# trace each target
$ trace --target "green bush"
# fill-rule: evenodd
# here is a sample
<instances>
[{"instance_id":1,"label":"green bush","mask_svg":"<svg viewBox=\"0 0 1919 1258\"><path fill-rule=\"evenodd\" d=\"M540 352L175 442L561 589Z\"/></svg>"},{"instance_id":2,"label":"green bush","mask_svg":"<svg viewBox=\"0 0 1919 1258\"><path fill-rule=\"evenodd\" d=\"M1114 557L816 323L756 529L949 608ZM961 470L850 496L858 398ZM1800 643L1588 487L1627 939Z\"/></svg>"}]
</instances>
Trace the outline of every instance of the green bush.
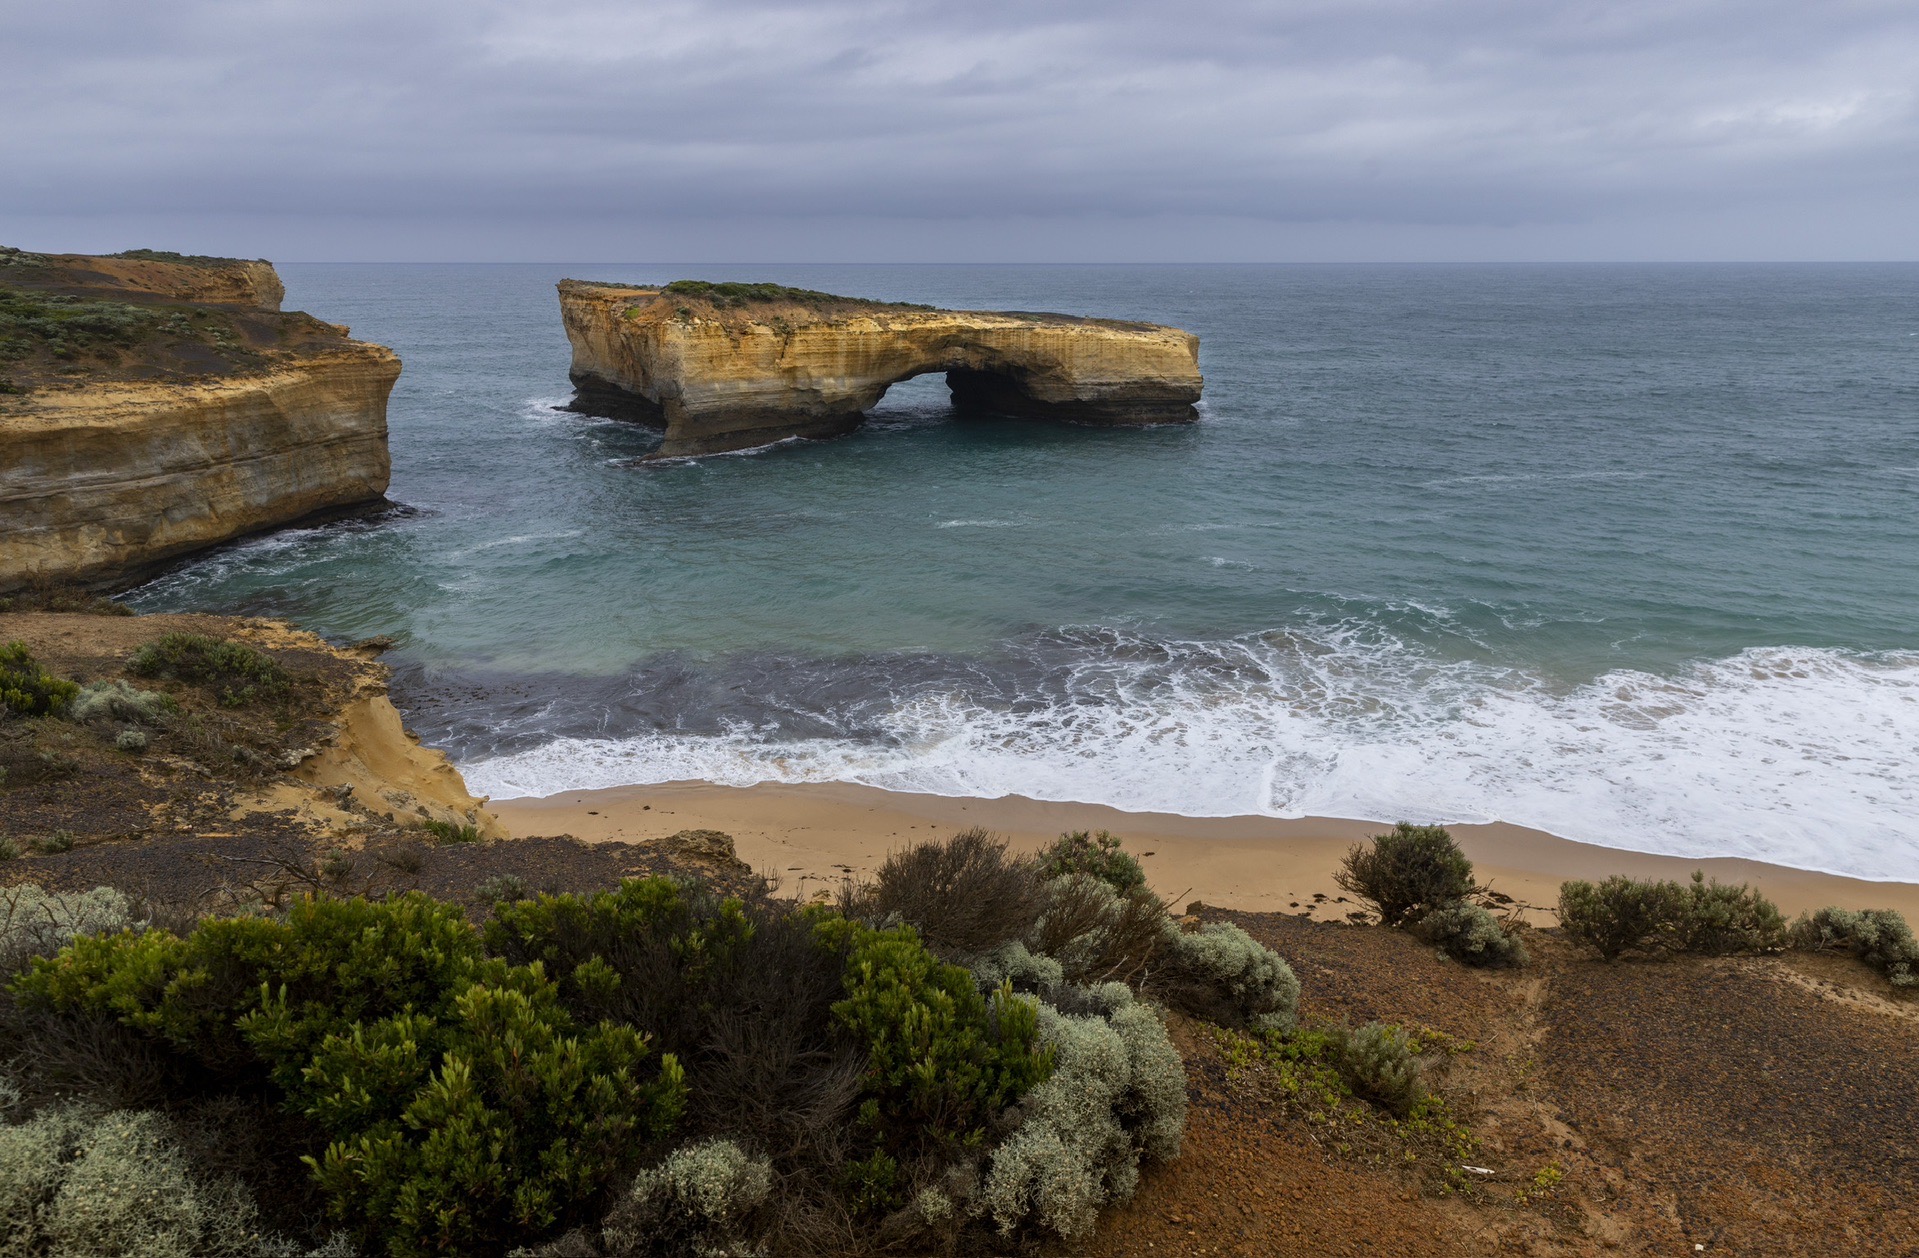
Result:
<instances>
[{"instance_id":1,"label":"green bush","mask_svg":"<svg viewBox=\"0 0 1919 1258\"><path fill-rule=\"evenodd\" d=\"M0 834L0 863L17 859L22 855L22 851L16 840L6 834Z\"/></svg>"},{"instance_id":2,"label":"green bush","mask_svg":"<svg viewBox=\"0 0 1919 1258\"><path fill-rule=\"evenodd\" d=\"M1120 840L1105 830L1094 833L1081 831L1064 834L1040 854L1040 866L1047 877L1054 878L1078 874L1089 875L1109 884L1117 893L1126 894L1145 887L1147 878L1137 859L1123 850Z\"/></svg>"},{"instance_id":3,"label":"green bush","mask_svg":"<svg viewBox=\"0 0 1919 1258\"><path fill-rule=\"evenodd\" d=\"M556 895L497 903L484 932L489 951L517 963L538 963L554 978L579 1017L627 1022L659 1037L670 1048L689 1047L701 1037L690 1019L709 998L711 985L741 964L755 930L738 899L722 899L666 878L625 879L617 889L588 896Z\"/></svg>"},{"instance_id":4,"label":"green bush","mask_svg":"<svg viewBox=\"0 0 1919 1258\"><path fill-rule=\"evenodd\" d=\"M1392 832L1373 836L1371 849L1355 845L1346 856L1334 878L1341 888L1375 906L1384 924L1395 926L1464 899L1474 892L1473 868L1446 829L1400 822Z\"/></svg>"},{"instance_id":5,"label":"green bush","mask_svg":"<svg viewBox=\"0 0 1919 1258\"><path fill-rule=\"evenodd\" d=\"M642 1171L606 1220L602 1240L605 1252L623 1258L678 1258L682 1255L699 1255L705 1258L747 1258L758 1251L750 1243L748 1223L772 1193L772 1169L767 1159L751 1157L730 1140L711 1139L677 1149L658 1166Z\"/></svg>"},{"instance_id":6,"label":"green bush","mask_svg":"<svg viewBox=\"0 0 1919 1258\"><path fill-rule=\"evenodd\" d=\"M795 288L769 283L715 282L695 280L676 280L665 285L662 292L676 296L703 299L720 308L739 308L750 304L788 303L812 306L850 304L924 310L932 307L914 303L869 301L865 299L843 297L819 291Z\"/></svg>"},{"instance_id":7,"label":"green bush","mask_svg":"<svg viewBox=\"0 0 1919 1258\"><path fill-rule=\"evenodd\" d=\"M292 682L286 670L268 655L246 644L210 638L204 635L175 632L141 646L128 663L128 671L138 676L169 679L198 685L216 694L225 706L242 706L256 699L272 699L285 695Z\"/></svg>"},{"instance_id":8,"label":"green bush","mask_svg":"<svg viewBox=\"0 0 1919 1258\"><path fill-rule=\"evenodd\" d=\"M895 1140L903 1134L916 1142L977 1141L997 1114L1051 1074L1053 1054L1039 1041L1036 1001L1014 994L1009 983L986 998L966 969L937 960L909 925L882 930L840 920L822 924L823 941L845 950L844 999L833 1005L833 1017L867 1052L862 1112L869 1127L880 1127Z\"/></svg>"},{"instance_id":9,"label":"green bush","mask_svg":"<svg viewBox=\"0 0 1919 1258\"><path fill-rule=\"evenodd\" d=\"M1460 901L1431 911L1415 921L1409 929L1419 938L1436 946L1455 959L1476 967L1521 966L1529 959L1525 947L1516 934L1509 933L1492 913L1483 907L1467 901Z\"/></svg>"},{"instance_id":10,"label":"green bush","mask_svg":"<svg viewBox=\"0 0 1919 1258\"><path fill-rule=\"evenodd\" d=\"M533 1238L577 1213L678 1117L685 1096L680 1068L668 1055L649 1076L645 1038L628 1026L579 1024L541 968L487 958L458 908L415 893L383 901L307 899L296 902L283 919L209 919L183 939L163 931L77 938L56 957L39 959L13 983L19 1001L59 1011L106 1015L153 1037L235 1088L271 1083L288 1108L312 1121L328 1142L309 1163L335 1217L396 1254L475 1252L514 1238Z\"/></svg>"},{"instance_id":11,"label":"green bush","mask_svg":"<svg viewBox=\"0 0 1919 1258\"><path fill-rule=\"evenodd\" d=\"M1354 1093L1377 1103L1403 1117L1409 1115L1428 1094L1415 1042L1403 1029L1389 1024L1371 1023L1357 1029L1336 1031L1333 1038L1334 1066Z\"/></svg>"},{"instance_id":12,"label":"green bush","mask_svg":"<svg viewBox=\"0 0 1919 1258\"><path fill-rule=\"evenodd\" d=\"M1229 923L1209 923L1192 933L1185 933L1169 920L1164 927L1163 942L1149 990L1176 1009L1224 1025L1285 1032L1296 1024L1299 983L1291 967L1277 954L1255 940L1240 927Z\"/></svg>"},{"instance_id":13,"label":"green bush","mask_svg":"<svg viewBox=\"0 0 1919 1258\"><path fill-rule=\"evenodd\" d=\"M320 1158L308 1160L335 1216L397 1255L487 1251L504 1239L533 1239L579 1214L648 1142L669 1132L683 1105L684 1086L677 1062L667 1056L657 1076L646 1078L647 1041L629 1026L581 1027L564 1011L557 988L533 968L495 964L456 998L452 1015L437 1025L405 1013L328 1037L307 1067L317 1094L307 1110L334 1138Z\"/></svg>"},{"instance_id":14,"label":"green bush","mask_svg":"<svg viewBox=\"0 0 1919 1258\"><path fill-rule=\"evenodd\" d=\"M80 687L74 682L53 676L37 663L25 644L16 641L0 646L0 711L23 717L56 715L68 706L80 692Z\"/></svg>"},{"instance_id":15,"label":"green bush","mask_svg":"<svg viewBox=\"0 0 1919 1258\"><path fill-rule=\"evenodd\" d=\"M79 722L107 720L146 726L157 726L179 707L171 697L157 692L139 690L122 679L90 683L81 688L67 712L70 719Z\"/></svg>"},{"instance_id":16,"label":"green bush","mask_svg":"<svg viewBox=\"0 0 1919 1258\"><path fill-rule=\"evenodd\" d=\"M476 886L473 893L474 904L491 905L504 901L511 902L534 899L530 885L519 875L508 873L489 877Z\"/></svg>"},{"instance_id":17,"label":"green bush","mask_svg":"<svg viewBox=\"0 0 1919 1258\"><path fill-rule=\"evenodd\" d=\"M1776 906L1747 885L1728 886L1706 880L1703 872L1696 871L1686 889L1685 915L1681 927L1681 945L1684 951L1708 955L1723 955L1778 950L1788 941L1786 921Z\"/></svg>"},{"instance_id":18,"label":"green bush","mask_svg":"<svg viewBox=\"0 0 1919 1258\"><path fill-rule=\"evenodd\" d=\"M458 845L480 842L481 836L478 827L472 824L462 824L444 820L428 819L421 822L421 827L441 845Z\"/></svg>"},{"instance_id":19,"label":"green bush","mask_svg":"<svg viewBox=\"0 0 1919 1258\"><path fill-rule=\"evenodd\" d=\"M1645 881L1616 876L1598 884L1573 880L1562 885L1558 912L1566 938L1594 950L1610 962L1627 951L1692 952L1714 955L1772 950L1784 945L1786 934L1784 920L1775 906L1746 885L1730 887L1706 880L1702 872L1695 872L1689 885L1673 881Z\"/></svg>"},{"instance_id":20,"label":"green bush","mask_svg":"<svg viewBox=\"0 0 1919 1258\"><path fill-rule=\"evenodd\" d=\"M1919 985L1919 943L1903 916L1894 910L1851 910L1828 906L1795 921L1791 931L1792 946L1805 950L1840 949L1851 952L1867 965L1885 975L1893 985L1903 987Z\"/></svg>"},{"instance_id":21,"label":"green bush","mask_svg":"<svg viewBox=\"0 0 1919 1258\"><path fill-rule=\"evenodd\" d=\"M1653 950L1667 945L1685 911L1686 894L1679 883L1636 880L1616 875L1598 884L1576 879L1562 884L1558 910L1562 931L1570 941L1592 948L1608 962L1629 950Z\"/></svg>"},{"instance_id":22,"label":"green bush","mask_svg":"<svg viewBox=\"0 0 1919 1258\"><path fill-rule=\"evenodd\" d=\"M150 744L146 732L136 729L124 729L116 736L114 746L119 750L131 753L144 752Z\"/></svg>"},{"instance_id":23,"label":"green bush","mask_svg":"<svg viewBox=\"0 0 1919 1258\"><path fill-rule=\"evenodd\" d=\"M1021 1127L993 1152L977 1205L1005 1234L1030 1224L1069 1240L1089 1234L1102 1205L1129 1200L1136 1190L1142 1161L1167 1161L1179 1154L1187 1108L1185 1069L1156 1013L1129 1000L1106 1017L1065 1015L1045 1005L1039 1010L1040 1037L1055 1056L1054 1073L1025 1096Z\"/></svg>"},{"instance_id":24,"label":"green bush","mask_svg":"<svg viewBox=\"0 0 1919 1258\"><path fill-rule=\"evenodd\" d=\"M56 830L52 834L36 840L33 846L36 852L47 855L67 853L73 850L76 845L75 835L65 830Z\"/></svg>"}]
</instances>

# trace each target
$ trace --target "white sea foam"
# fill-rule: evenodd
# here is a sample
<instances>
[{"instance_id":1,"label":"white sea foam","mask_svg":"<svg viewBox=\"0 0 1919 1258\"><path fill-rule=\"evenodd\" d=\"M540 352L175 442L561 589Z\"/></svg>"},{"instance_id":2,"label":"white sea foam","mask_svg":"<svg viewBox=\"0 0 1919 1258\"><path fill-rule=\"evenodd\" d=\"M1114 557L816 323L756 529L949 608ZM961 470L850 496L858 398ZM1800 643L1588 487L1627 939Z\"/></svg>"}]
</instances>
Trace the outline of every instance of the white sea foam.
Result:
<instances>
[{"instance_id":1,"label":"white sea foam","mask_svg":"<svg viewBox=\"0 0 1919 1258\"><path fill-rule=\"evenodd\" d=\"M710 737L659 733L619 739L568 739L463 766L472 788L499 798L690 778L724 783L848 781L901 790L984 797L1008 794L1196 815L1320 815L1441 822L1505 820L1608 846L1694 857L1729 854L1874 879L1919 879L1919 655L1768 647L1697 665L1668 677L1621 669L1568 692L1513 670L1436 660L1408 647L1331 634L1314 639L1255 639L1182 646L1175 664L1089 660L1063 691L1072 698L1039 707L987 705L961 693L926 694L895 704L882 718L883 740L794 739L744 725Z\"/></svg>"},{"instance_id":2,"label":"white sea foam","mask_svg":"<svg viewBox=\"0 0 1919 1258\"><path fill-rule=\"evenodd\" d=\"M995 519L949 519L935 524L935 528L942 529L965 528L1011 528L1022 527L1019 521Z\"/></svg>"}]
</instances>

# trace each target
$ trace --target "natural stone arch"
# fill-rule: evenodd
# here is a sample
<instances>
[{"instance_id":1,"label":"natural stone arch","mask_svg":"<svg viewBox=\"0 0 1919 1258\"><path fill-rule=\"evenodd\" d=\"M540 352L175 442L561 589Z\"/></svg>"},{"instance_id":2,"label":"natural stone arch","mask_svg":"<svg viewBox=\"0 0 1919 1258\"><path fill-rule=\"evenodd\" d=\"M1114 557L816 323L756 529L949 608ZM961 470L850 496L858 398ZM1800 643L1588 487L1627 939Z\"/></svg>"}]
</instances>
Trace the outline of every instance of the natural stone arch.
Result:
<instances>
[{"instance_id":1,"label":"natural stone arch","mask_svg":"<svg viewBox=\"0 0 1919 1258\"><path fill-rule=\"evenodd\" d=\"M945 373L957 404L1086 424L1137 425L1192 421L1201 388L1196 336L1171 327L1051 314L960 312L868 302L761 286L669 286L662 290L567 281L559 285L563 319L573 350L574 409L655 423L667 430L658 458L747 448L795 436L826 437L853 431L891 385L926 373Z\"/></svg>"}]
</instances>

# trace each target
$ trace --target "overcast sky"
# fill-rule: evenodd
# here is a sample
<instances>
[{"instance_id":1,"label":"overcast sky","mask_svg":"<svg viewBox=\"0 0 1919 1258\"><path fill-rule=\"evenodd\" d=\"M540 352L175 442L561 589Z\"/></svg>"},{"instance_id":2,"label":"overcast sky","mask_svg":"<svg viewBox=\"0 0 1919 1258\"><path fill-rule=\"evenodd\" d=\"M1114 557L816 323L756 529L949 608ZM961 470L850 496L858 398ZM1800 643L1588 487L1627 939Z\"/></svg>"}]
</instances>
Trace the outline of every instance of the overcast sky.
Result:
<instances>
[{"instance_id":1,"label":"overcast sky","mask_svg":"<svg viewBox=\"0 0 1919 1258\"><path fill-rule=\"evenodd\" d=\"M769 261L1097 261L1919 258L1919 3L1914 0L1465 0L1236 3L1232 0L721 3L651 0L0 0L0 243L92 251L141 245L308 260Z\"/></svg>"}]
</instances>

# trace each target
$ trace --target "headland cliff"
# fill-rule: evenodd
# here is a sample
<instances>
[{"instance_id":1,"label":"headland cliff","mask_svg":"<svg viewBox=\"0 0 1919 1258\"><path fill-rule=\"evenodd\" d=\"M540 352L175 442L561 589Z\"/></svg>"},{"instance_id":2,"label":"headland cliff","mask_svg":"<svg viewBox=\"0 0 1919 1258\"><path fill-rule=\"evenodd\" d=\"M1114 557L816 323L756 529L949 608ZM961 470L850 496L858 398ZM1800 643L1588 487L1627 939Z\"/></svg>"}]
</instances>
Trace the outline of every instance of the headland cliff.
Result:
<instances>
[{"instance_id":1,"label":"headland cliff","mask_svg":"<svg viewBox=\"0 0 1919 1258\"><path fill-rule=\"evenodd\" d=\"M140 252L108 257L33 254L0 249L0 591L37 583L122 587L183 554L305 518L382 503L390 475L385 405L401 364L391 349L350 339L346 328L280 308L285 289L270 263Z\"/></svg>"}]
</instances>

